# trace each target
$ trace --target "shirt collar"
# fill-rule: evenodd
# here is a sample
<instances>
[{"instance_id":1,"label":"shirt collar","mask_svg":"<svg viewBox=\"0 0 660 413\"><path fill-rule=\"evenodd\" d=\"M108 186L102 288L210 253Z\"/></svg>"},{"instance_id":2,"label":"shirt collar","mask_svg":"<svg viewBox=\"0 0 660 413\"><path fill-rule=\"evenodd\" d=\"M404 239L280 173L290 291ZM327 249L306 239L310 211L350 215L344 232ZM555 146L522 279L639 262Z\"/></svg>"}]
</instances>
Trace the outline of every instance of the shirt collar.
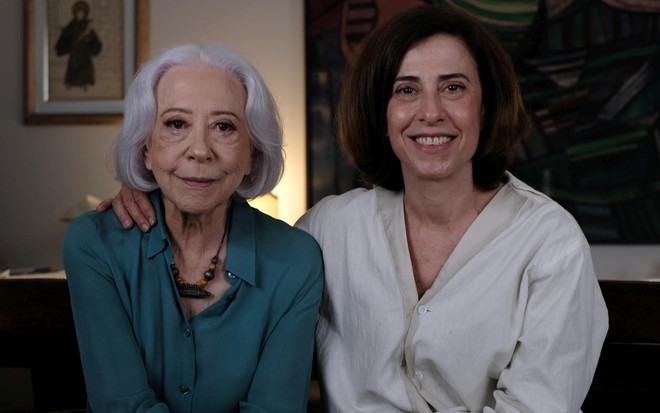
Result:
<instances>
[{"instance_id":1,"label":"shirt collar","mask_svg":"<svg viewBox=\"0 0 660 413\"><path fill-rule=\"evenodd\" d=\"M236 201L235 199L232 213L231 224L229 231L228 249L226 262L225 266L227 271L231 271L232 273L250 284L255 285L256 281L256 223L254 210L244 201Z\"/></svg>"},{"instance_id":2,"label":"shirt collar","mask_svg":"<svg viewBox=\"0 0 660 413\"><path fill-rule=\"evenodd\" d=\"M253 209L244 201L234 200L233 210L230 220L227 254L225 266L226 270L254 286L256 280L256 223ZM156 190L150 196L151 202L155 209L157 222L150 230L146 253L149 260L156 255L164 252L170 244L168 231L165 223L163 205L160 191Z\"/></svg>"}]
</instances>

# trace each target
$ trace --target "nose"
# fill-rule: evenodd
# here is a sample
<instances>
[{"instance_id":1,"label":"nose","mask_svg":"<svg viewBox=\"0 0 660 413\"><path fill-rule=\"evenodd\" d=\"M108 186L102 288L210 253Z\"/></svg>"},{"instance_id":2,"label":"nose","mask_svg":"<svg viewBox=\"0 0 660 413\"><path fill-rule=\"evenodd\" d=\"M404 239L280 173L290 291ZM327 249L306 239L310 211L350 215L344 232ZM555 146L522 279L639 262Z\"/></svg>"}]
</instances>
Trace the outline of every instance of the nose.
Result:
<instances>
[{"instance_id":1,"label":"nose","mask_svg":"<svg viewBox=\"0 0 660 413\"><path fill-rule=\"evenodd\" d=\"M212 158L212 150L210 145L208 132L204 127L194 126L191 131L189 137L188 158L200 162L206 162Z\"/></svg>"},{"instance_id":2,"label":"nose","mask_svg":"<svg viewBox=\"0 0 660 413\"><path fill-rule=\"evenodd\" d=\"M433 93L426 93L422 98L421 104L419 112L419 116L420 120L430 123L434 123L442 120L444 112L442 103L440 98L437 94Z\"/></svg>"}]
</instances>

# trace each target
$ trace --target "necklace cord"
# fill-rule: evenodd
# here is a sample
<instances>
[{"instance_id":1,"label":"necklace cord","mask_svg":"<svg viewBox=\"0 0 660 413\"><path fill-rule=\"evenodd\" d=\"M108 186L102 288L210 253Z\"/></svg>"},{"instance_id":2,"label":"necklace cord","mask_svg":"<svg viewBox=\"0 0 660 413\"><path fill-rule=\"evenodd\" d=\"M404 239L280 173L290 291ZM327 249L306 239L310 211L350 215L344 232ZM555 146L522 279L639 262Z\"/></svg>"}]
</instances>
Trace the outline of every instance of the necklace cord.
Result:
<instances>
[{"instance_id":1,"label":"necklace cord","mask_svg":"<svg viewBox=\"0 0 660 413\"><path fill-rule=\"evenodd\" d=\"M215 278L215 272L219 259L219 255L229 230L231 223L231 219L233 207L233 202L230 201L230 204L227 211L225 226L221 240L215 255L213 256L207 269L199 280L194 283L187 283L180 275L180 271L176 266L174 260L170 265L171 273L175 280L179 293L181 297L196 298L206 298L211 296L212 294L208 291L205 288L209 282Z\"/></svg>"}]
</instances>

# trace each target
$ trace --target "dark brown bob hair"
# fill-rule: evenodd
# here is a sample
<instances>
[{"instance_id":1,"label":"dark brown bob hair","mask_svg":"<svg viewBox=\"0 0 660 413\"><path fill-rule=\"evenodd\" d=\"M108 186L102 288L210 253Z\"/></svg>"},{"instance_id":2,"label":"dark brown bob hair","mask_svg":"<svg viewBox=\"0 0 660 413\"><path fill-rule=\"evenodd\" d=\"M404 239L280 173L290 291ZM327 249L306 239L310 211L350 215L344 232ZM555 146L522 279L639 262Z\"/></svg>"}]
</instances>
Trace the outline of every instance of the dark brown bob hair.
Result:
<instances>
[{"instance_id":1,"label":"dark brown bob hair","mask_svg":"<svg viewBox=\"0 0 660 413\"><path fill-rule=\"evenodd\" d=\"M393 84L403 59L408 50L422 41L437 34L447 34L462 40L476 62L482 89L482 103L485 110L484 124L479 139L479 143L473 158L473 177L475 185L482 189L492 189L505 179L506 168L511 164L516 146L529 133L530 121L523 104L516 73L509 55L492 33L471 16L454 6L435 6L425 5L401 13L370 33L360 46L360 52L355 62L348 69L342 82L342 91L337 110L336 123L340 146L367 184L380 186L395 191L403 189L403 180L400 162L393 151L387 136L387 107L392 94Z\"/></svg>"}]
</instances>

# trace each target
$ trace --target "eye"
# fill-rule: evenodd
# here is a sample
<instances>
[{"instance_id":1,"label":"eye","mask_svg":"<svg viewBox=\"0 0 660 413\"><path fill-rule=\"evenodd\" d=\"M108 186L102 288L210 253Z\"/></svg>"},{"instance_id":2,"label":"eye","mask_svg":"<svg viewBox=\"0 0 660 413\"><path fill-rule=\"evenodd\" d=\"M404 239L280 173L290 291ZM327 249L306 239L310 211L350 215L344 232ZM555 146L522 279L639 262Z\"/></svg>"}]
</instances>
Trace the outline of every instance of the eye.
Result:
<instances>
[{"instance_id":1,"label":"eye","mask_svg":"<svg viewBox=\"0 0 660 413\"><path fill-rule=\"evenodd\" d=\"M413 87L409 86L400 86L395 89L395 93L405 95L409 95L414 93L415 91L415 89Z\"/></svg>"},{"instance_id":2,"label":"eye","mask_svg":"<svg viewBox=\"0 0 660 413\"><path fill-rule=\"evenodd\" d=\"M223 122L218 122L215 126L219 132L230 132L235 130L236 129L231 123Z\"/></svg>"},{"instance_id":3,"label":"eye","mask_svg":"<svg viewBox=\"0 0 660 413\"><path fill-rule=\"evenodd\" d=\"M464 86L463 86L459 84L451 84L447 86L447 90L451 92L457 92L462 90L465 89Z\"/></svg>"},{"instance_id":4,"label":"eye","mask_svg":"<svg viewBox=\"0 0 660 413\"><path fill-rule=\"evenodd\" d=\"M450 83L444 87L441 92L446 98L451 99L457 99L461 98L466 95L467 91L466 85L459 83Z\"/></svg>"},{"instance_id":5,"label":"eye","mask_svg":"<svg viewBox=\"0 0 660 413\"><path fill-rule=\"evenodd\" d=\"M171 128L177 130L183 129L186 125L186 122L182 120L178 119L172 119L174 120L169 120L165 122L165 125L169 128Z\"/></svg>"}]
</instances>

